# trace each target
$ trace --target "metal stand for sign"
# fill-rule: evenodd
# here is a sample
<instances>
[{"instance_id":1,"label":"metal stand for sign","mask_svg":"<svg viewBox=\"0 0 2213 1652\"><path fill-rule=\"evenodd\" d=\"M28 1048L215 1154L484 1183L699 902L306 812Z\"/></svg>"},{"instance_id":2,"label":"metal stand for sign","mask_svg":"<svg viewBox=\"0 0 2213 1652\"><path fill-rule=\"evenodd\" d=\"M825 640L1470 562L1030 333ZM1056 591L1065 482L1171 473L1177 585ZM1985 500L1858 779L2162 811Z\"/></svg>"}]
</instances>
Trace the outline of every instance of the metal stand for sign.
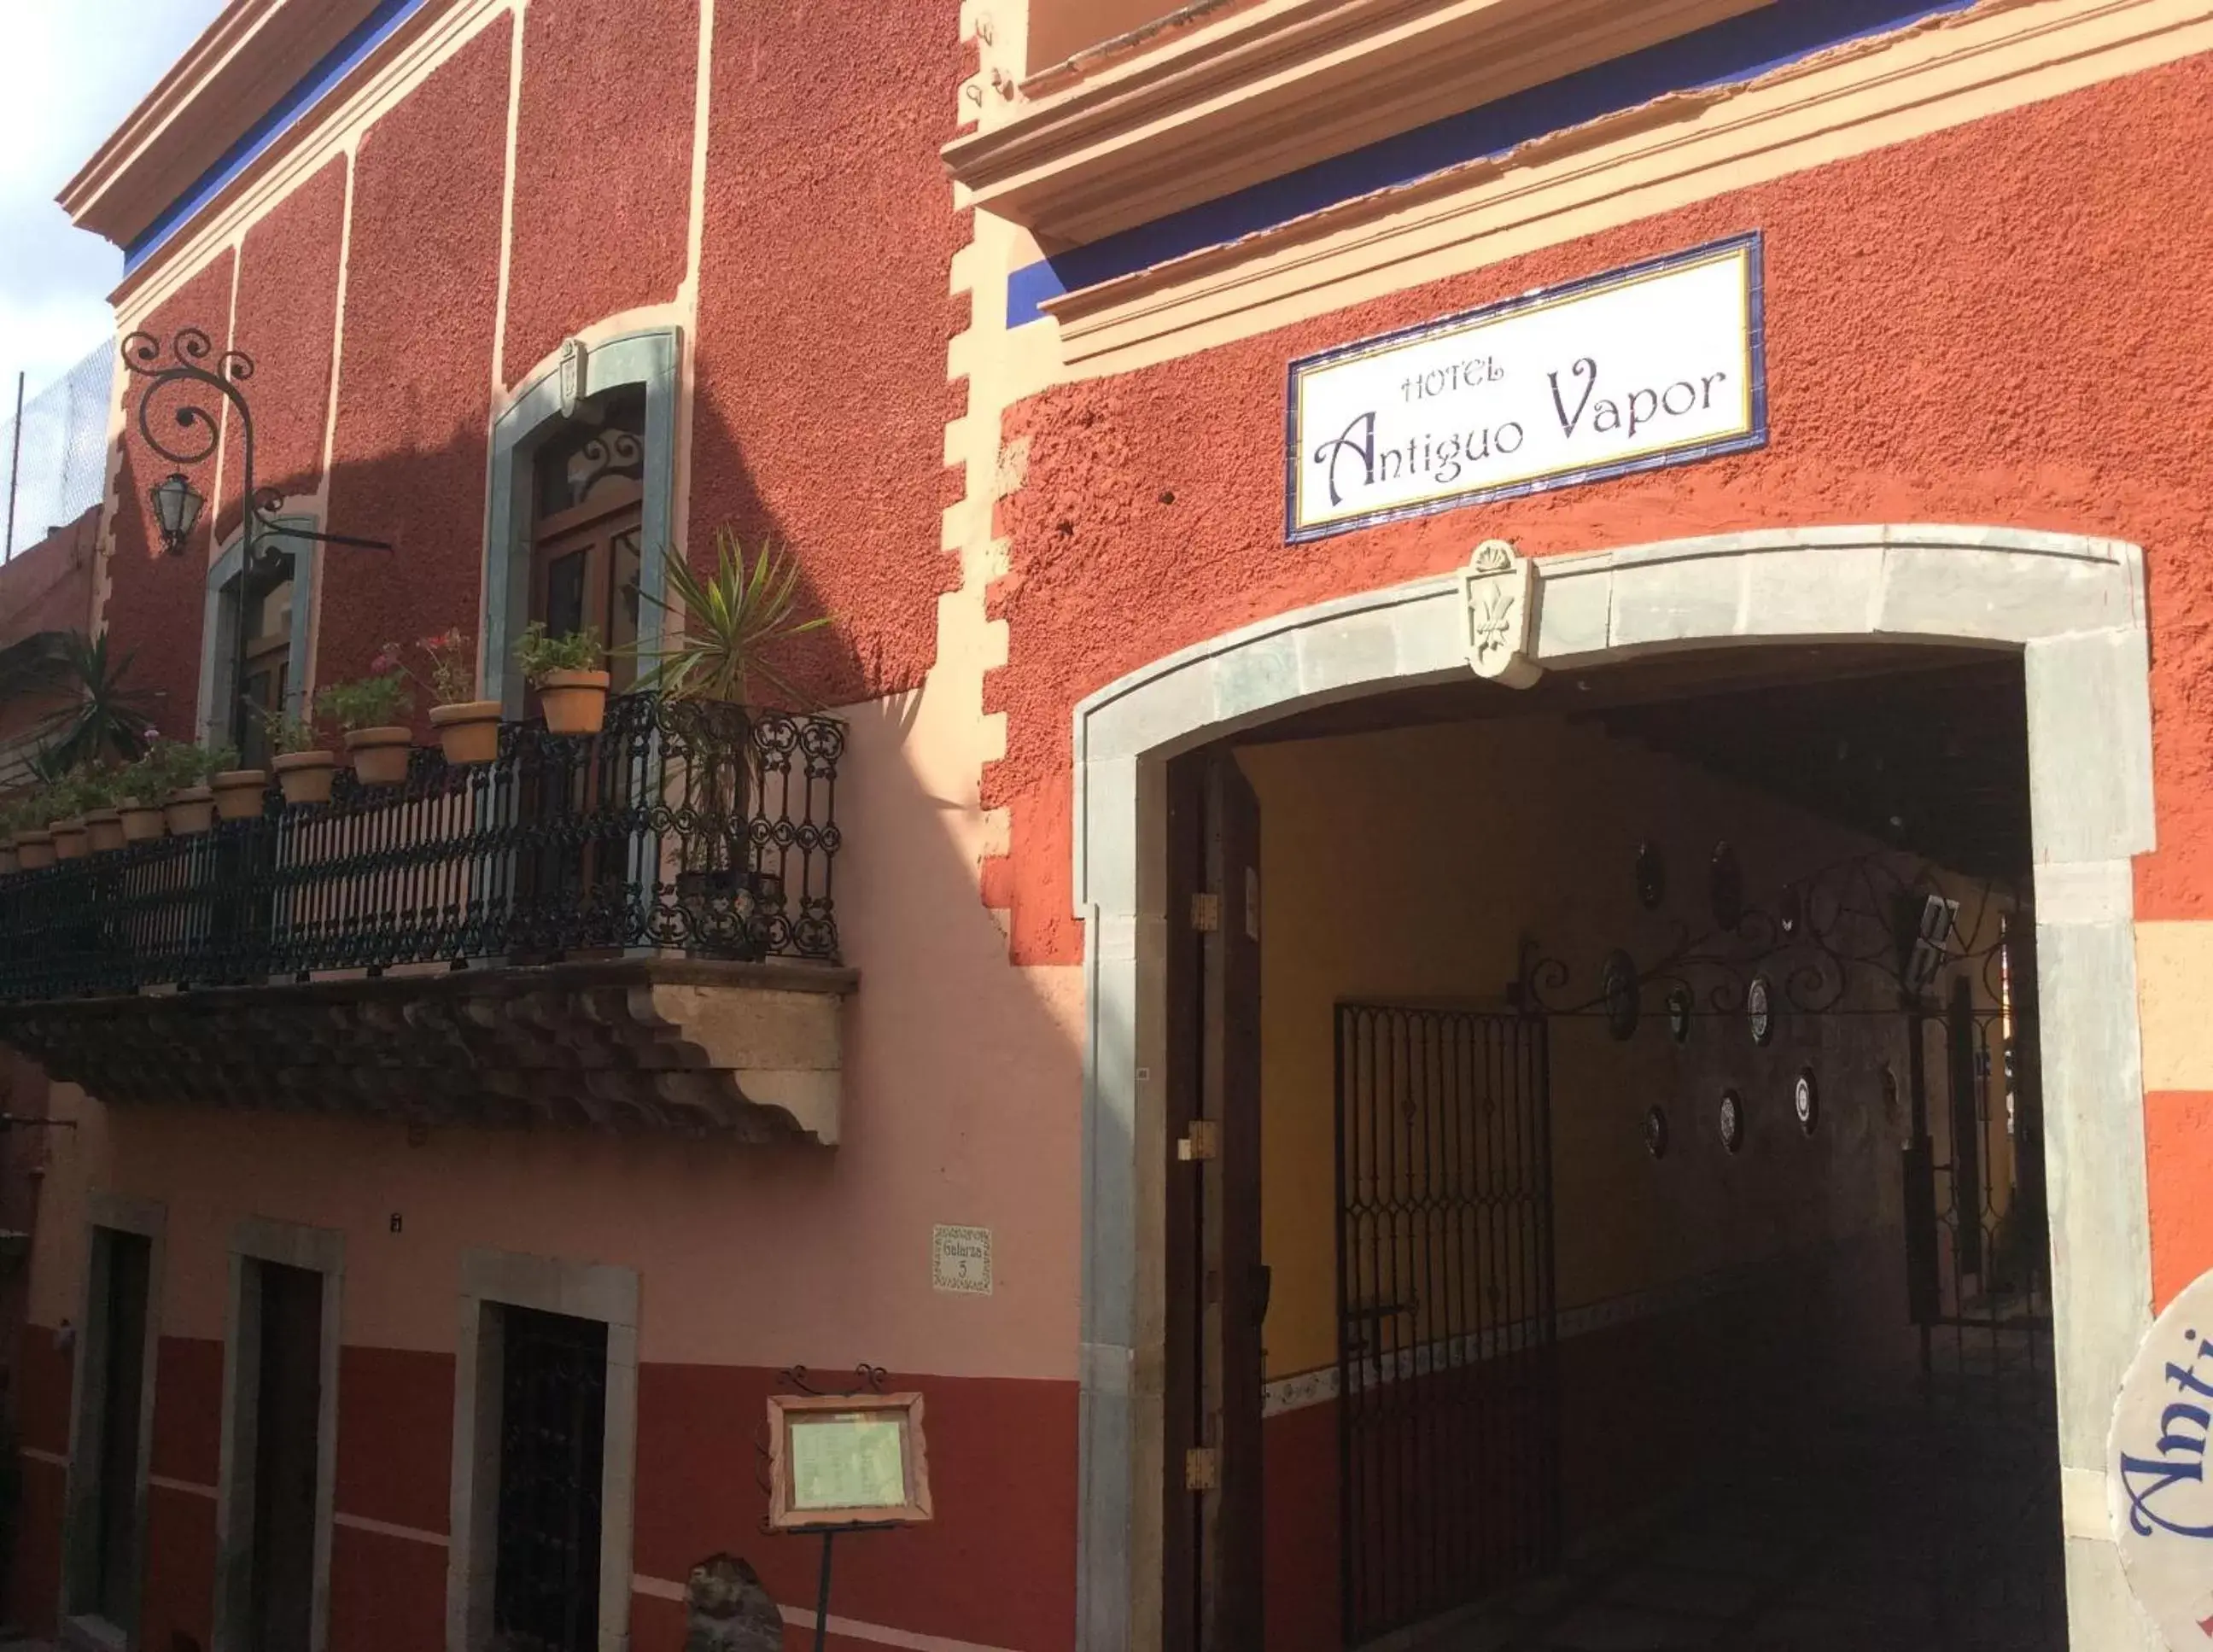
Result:
<instances>
[{"instance_id":1,"label":"metal stand for sign","mask_svg":"<svg viewBox=\"0 0 2213 1652\"><path fill-rule=\"evenodd\" d=\"M825 1652L832 1590L834 1538L845 1533L899 1529L899 1521L853 1522L819 1528L822 1539L813 1646L814 1652ZM807 1368L796 1365L778 1373L778 1382L788 1391L811 1396L850 1397L864 1393L881 1394L887 1373L885 1369L864 1364L856 1369L857 1384L845 1387L820 1387L810 1381ZM769 1492L768 1471L770 1454L765 1440L757 1441L757 1479L765 1495ZM779 1531L764 1516L763 1530L771 1535L789 1535Z\"/></svg>"}]
</instances>

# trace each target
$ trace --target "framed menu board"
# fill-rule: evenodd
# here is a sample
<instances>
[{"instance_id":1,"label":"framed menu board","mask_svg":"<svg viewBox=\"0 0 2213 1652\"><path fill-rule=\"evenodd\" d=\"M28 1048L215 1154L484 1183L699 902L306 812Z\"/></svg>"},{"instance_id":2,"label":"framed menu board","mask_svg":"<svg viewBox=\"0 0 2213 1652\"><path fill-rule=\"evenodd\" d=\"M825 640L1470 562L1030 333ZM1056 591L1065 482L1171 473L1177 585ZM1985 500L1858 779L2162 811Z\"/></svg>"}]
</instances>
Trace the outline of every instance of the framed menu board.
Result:
<instances>
[{"instance_id":1,"label":"framed menu board","mask_svg":"<svg viewBox=\"0 0 2213 1652\"><path fill-rule=\"evenodd\" d=\"M917 1523L932 1519L920 1393L769 1397L771 1527L779 1532Z\"/></svg>"}]
</instances>

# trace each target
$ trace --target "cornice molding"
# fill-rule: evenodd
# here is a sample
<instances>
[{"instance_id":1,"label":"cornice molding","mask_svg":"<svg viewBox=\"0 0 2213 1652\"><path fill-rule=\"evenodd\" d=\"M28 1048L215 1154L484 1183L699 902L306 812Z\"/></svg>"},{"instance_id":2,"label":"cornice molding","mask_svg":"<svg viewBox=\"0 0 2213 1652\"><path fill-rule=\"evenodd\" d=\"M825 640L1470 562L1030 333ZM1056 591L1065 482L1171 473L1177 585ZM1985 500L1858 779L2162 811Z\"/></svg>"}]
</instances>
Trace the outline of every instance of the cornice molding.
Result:
<instances>
[{"instance_id":1,"label":"cornice molding","mask_svg":"<svg viewBox=\"0 0 2213 1652\"><path fill-rule=\"evenodd\" d=\"M59 193L58 199L76 224L126 247L189 190L374 9L377 0L234 0Z\"/></svg>"},{"instance_id":2,"label":"cornice molding","mask_svg":"<svg viewBox=\"0 0 2213 1652\"><path fill-rule=\"evenodd\" d=\"M1639 217L2213 50L2213 0L2013 0L1844 47L1745 84L1684 93L1535 140L1507 155L1473 162L1048 300L1041 307L1058 321L1065 370L1077 378L1126 371L1530 252Z\"/></svg>"},{"instance_id":3,"label":"cornice molding","mask_svg":"<svg viewBox=\"0 0 2213 1652\"><path fill-rule=\"evenodd\" d=\"M1267 0L1211 23L1178 31L1067 86L1061 69L1026 83L1048 94L943 149L945 162L979 207L1030 227L1046 241L1079 245L1757 9L1771 0Z\"/></svg>"}]
</instances>

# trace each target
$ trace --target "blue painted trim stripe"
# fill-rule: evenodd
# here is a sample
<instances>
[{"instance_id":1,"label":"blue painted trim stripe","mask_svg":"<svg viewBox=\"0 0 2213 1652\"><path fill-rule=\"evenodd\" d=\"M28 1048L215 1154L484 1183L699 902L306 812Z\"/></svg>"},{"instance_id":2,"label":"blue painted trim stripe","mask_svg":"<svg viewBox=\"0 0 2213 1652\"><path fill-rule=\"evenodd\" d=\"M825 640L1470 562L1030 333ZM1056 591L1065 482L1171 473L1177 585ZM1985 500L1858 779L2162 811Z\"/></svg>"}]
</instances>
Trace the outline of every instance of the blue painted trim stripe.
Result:
<instances>
[{"instance_id":1,"label":"blue painted trim stripe","mask_svg":"<svg viewBox=\"0 0 2213 1652\"><path fill-rule=\"evenodd\" d=\"M430 0L381 0L369 15L327 53L125 249L125 272L134 271L282 137L292 129L346 76Z\"/></svg>"},{"instance_id":2,"label":"blue painted trim stripe","mask_svg":"<svg viewBox=\"0 0 2213 1652\"><path fill-rule=\"evenodd\" d=\"M1471 162L1499 156L1533 139L1646 104L1667 94L1746 82L1831 49L1972 7L1974 0L1781 0L1766 7L1058 253L1010 272L1007 323L1011 329L1043 319L1042 304L1052 298L1276 227L1345 201L1411 182Z\"/></svg>"}]
</instances>

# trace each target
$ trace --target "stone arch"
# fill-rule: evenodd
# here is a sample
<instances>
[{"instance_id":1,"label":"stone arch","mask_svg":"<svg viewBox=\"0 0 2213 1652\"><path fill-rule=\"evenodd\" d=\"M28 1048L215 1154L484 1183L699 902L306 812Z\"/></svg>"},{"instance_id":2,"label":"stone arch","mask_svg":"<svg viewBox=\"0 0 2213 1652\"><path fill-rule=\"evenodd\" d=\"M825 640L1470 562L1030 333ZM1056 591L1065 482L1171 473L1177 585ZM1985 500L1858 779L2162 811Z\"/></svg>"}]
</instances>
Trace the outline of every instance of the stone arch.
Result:
<instances>
[{"instance_id":1,"label":"stone arch","mask_svg":"<svg viewBox=\"0 0 2213 1652\"><path fill-rule=\"evenodd\" d=\"M1827 641L1978 645L2022 655L2026 688L2058 1392L2070 1635L2077 1646L2154 1645L2122 1580L2106 1512L2104 1448L2112 1394L2151 1318L2131 857L2154 847L2149 664L2141 549L2118 540L1999 527L1895 525L1728 534L1537 560L1528 654L1539 666L1596 666L1669 649ZM1466 596L1457 572L1332 600L1269 619L1161 658L1084 699L1075 710L1075 893L1087 932L1081 1289L1078 1645L1087 1649L1151 1648L1159 1639L1162 1220L1166 1150L1161 1073L1166 759L1181 752L1305 708L1469 674Z\"/></svg>"}]
</instances>

